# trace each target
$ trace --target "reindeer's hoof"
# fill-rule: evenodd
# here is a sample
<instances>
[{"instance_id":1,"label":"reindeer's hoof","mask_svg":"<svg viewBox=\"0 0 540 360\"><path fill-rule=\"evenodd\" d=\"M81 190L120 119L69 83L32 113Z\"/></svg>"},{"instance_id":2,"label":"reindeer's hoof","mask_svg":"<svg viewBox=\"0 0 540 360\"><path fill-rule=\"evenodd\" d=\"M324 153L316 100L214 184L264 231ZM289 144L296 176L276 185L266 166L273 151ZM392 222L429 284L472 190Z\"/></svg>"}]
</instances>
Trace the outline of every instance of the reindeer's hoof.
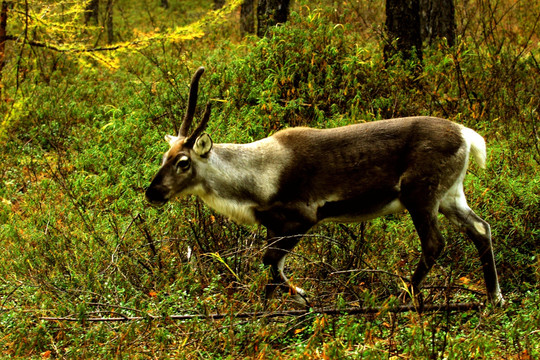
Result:
<instances>
[{"instance_id":1,"label":"reindeer's hoof","mask_svg":"<svg viewBox=\"0 0 540 360\"><path fill-rule=\"evenodd\" d=\"M305 290L295 286L291 286L289 289L289 293L293 301L297 304L307 308L311 307L307 294L306 294Z\"/></svg>"},{"instance_id":2,"label":"reindeer's hoof","mask_svg":"<svg viewBox=\"0 0 540 360\"><path fill-rule=\"evenodd\" d=\"M503 297L500 291L495 294L491 296L488 296L488 301L494 306L503 308L506 304L506 300Z\"/></svg>"}]
</instances>

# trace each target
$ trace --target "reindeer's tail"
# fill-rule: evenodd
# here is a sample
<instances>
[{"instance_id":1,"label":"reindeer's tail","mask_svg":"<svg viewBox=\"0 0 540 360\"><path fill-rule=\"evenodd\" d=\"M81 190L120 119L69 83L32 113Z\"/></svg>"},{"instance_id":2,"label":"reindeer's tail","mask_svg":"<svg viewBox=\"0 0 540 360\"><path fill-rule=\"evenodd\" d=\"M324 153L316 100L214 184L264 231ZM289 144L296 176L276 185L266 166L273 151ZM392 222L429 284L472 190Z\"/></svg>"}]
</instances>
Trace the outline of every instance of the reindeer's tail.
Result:
<instances>
[{"instance_id":1,"label":"reindeer's tail","mask_svg":"<svg viewBox=\"0 0 540 360\"><path fill-rule=\"evenodd\" d=\"M463 127L462 132L463 136L469 147L470 151L478 165L482 168L486 168L486 144L484 138L479 134L475 131L467 127Z\"/></svg>"}]
</instances>

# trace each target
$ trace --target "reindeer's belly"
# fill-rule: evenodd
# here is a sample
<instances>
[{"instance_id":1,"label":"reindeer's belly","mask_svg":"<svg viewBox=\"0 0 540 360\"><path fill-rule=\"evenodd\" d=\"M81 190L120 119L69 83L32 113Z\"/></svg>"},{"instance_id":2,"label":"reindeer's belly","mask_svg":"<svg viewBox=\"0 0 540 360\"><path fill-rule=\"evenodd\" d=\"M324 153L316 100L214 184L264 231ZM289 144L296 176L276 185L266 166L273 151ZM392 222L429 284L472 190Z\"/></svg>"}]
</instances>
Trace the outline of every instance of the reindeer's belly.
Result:
<instances>
[{"instance_id":1,"label":"reindeer's belly","mask_svg":"<svg viewBox=\"0 0 540 360\"><path fill-rule=\"evenodd\" d=\"M324 202L317 210L317 217L318 221L353 222L365 221L385 215L403 211L405 208L398 197L399 193L398 189L386 189L384 190L374 190L343 199Z\"/></svg>"},{"instance_id":2,"label":"reindeer's belly","mask_svg":"<svg viewBox=\"0 0 540 360\"><path fill-rule=\"evenodd\" d=\"M321 217L319 221L326 222L337 222L341 223L360 222L370 220L378 217L403 211L405 208L399 199L395 199L384 206L375 210L370 212L356 211L352 210L346 211L341 211L334 209L333 214L329 212L323 217ZM339 208L339 202L331 205ZM326 212L328 209L322 211Z\"/></svg>"}]
</instances>

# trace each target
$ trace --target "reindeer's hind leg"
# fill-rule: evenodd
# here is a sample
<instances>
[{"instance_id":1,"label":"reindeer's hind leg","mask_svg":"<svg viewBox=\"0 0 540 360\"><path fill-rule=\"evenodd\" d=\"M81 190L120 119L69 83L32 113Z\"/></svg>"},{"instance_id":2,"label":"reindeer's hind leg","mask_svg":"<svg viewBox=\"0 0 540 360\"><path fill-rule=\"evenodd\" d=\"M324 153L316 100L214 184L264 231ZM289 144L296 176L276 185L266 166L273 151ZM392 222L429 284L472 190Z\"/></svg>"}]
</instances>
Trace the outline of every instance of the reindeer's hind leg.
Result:
<instances>
[{"instance_id":1,"label":"reindeer's hind leg","mask_svg":"<svg viewBox=\"0 0 540 360\"><path fill-rule=\"evenodd\" d=\"M489 301L497 305L504 305L504 300L499 285L492 245L490 228L489 224L473 212L467 204L462 186L459 184L448 192L441 202L439 211L454 223L460 227L461 231L465 232L475 245L478 251L482 265L487 291Z\"/></svg>"},{"instance_id":2,"label":"reindeer's hind leg","mask_svg":"<svg viewBox=\"0 0 540 360\"><path fill-rule=\"evenodd\" d=\"M421 243L422 253L421 258L411 279L412 290L418 295L418 290L422 282L444 249L445 243L439 228L437 214L438 216L439 200L440 196L438 192L440 185L424 179L430 179L422 176L417 173L411 175L405 174L402 179L402 183L400 200L410 213L412 219Z\"/></svg>"},{"instance_id":3,"label":"reindeer's hind leg","mask_svg":"<svg viewBox=\"0 0 540 360\"><path fill-rule=\"evenodd\" d=\"M439 230L436 210L429 208L425 208L423 209L409 209L409 211L421 242L422 252L422 256L411 279L411 284L414 291L418 290L422 282L440 255L444 248L444 240Z\"/></svg>"}]
</instances>

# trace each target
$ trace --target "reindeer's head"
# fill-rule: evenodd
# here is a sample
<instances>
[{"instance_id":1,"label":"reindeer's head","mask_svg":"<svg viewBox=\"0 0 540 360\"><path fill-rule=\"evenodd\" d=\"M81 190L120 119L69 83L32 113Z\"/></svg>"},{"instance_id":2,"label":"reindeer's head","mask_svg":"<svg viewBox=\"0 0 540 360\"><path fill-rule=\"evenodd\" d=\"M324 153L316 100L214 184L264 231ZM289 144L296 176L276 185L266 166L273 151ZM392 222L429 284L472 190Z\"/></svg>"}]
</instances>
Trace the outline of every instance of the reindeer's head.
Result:
<instances>
[{"instance_id":1,"label":"reindeer's head","mask_svg":"<svg viewBox=\"0 0 540 360\"><path fill-rule=\"evenodd\" d=\"M184 193L188 193L195 190L201 183L197 176L197 163L201 162L203 158L207 157L213 145L211 138L203 132L209 120L211 108L209 102L206 106L202 121L196 129L189 135L189 131L194 115L197 102L198 84L200 78L204 71L204 67L200 67L194 75L191 83L187 110L177 136L167 135L164 139L169 143L170 149L164 154L161 167L157 173L146 191L146 197L149 202L154 205L162 205L176 196Z\"/></svg>"}]
</instances>

